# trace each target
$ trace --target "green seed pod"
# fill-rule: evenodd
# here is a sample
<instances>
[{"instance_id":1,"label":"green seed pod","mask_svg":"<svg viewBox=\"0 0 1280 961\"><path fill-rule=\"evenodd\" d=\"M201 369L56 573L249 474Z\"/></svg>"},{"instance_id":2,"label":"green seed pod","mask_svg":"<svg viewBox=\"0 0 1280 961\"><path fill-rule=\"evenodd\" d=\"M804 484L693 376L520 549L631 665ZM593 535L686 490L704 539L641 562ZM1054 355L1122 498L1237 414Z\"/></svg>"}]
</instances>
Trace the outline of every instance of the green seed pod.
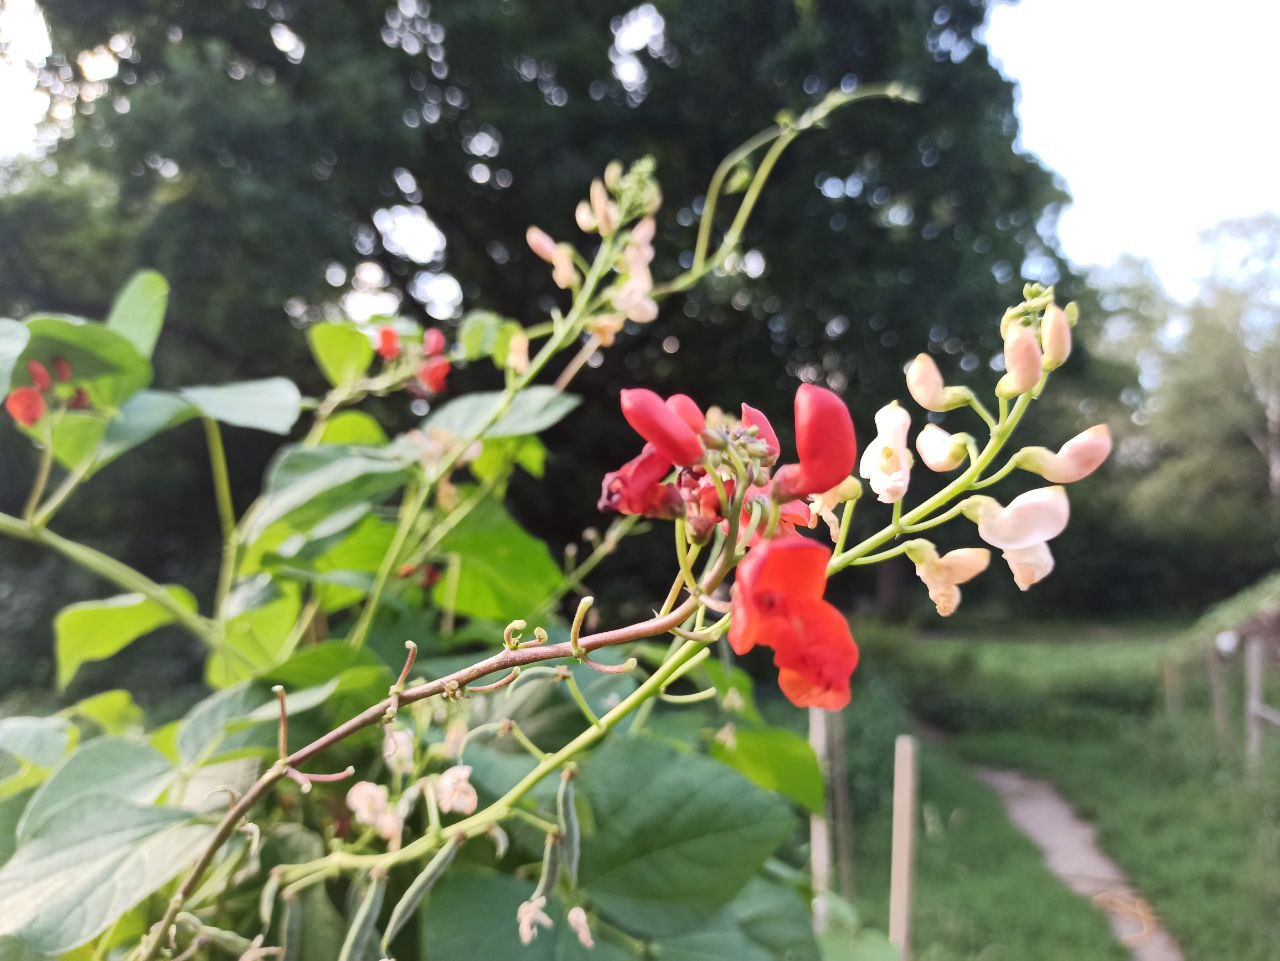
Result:
<instances>
[{"instance_id":1,"label":"green seed pod","mask_svg":"<svg viewBox=\"0 0 1280 961\"><path fill-rule=\"evenodd\" d=\"M283 899L280 942L282 950L281 961L305 961L301 956L303 911L296 896L290 896Z\"/></svg>"},{"instance_id":2,"label":"green seed pod","mask_svg":"<svg viewBox=\"0 0 1280 961\"><path fill-rule=\"evenodd\" d=\"M547 834L540 877L532 898L543 896L549 897L554 888L559 875L561 846L557 837L552 834Z\"/></svg>"},{"instance_id":3,"label":"green seed pod","mask_svg":"<svg viewBox=\"0 0 1280 961\"><path fill-rule=\"evenodd\" d=\"M364 961L371 946L375 943L377 919L385 893L386 875L371 873L363 897L351 922L337 961Z\"/></svg>"},{"instance_id":4,"label":"green seed pod","mask_svg":"<svg viewBox=\"0 0 1280 961\"><path fill-rule=\"evenodd\" d=\"M557 796L557 813L563 850L562 855L563 866L571 885L576 888L577 884L581 833L574 800L574 777L563 775Z\"/></svg>"},{"instance_id":5,"label":"green seed pod","mask_svg":"<svg viewBox=\"0 0 1280 961\"><path fill-rule=\"evenodd\" d=\"M451 864L460 846L457 836L449 839L440 849L410 885L392 911L381 942L383 954L389 954L390 944L416 912L422 901Z\"/></svg>"}]
</instances>

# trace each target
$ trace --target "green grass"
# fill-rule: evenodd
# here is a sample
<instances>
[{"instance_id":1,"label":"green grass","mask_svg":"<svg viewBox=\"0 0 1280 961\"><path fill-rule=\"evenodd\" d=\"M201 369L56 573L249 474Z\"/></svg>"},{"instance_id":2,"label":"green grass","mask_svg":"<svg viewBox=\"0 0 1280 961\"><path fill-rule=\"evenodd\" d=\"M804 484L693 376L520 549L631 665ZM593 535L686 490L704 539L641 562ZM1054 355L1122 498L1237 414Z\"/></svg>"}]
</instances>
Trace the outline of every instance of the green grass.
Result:
<instances>
[{"instance_id":1,"label":"green grass","mask_svg":"<svg viewBox=\"0 0 1280 961\"><path fill-rule=\"evenodd\" d=\"M1260 788L1245 786L1237 756L1219 757L1208 718L1206 684L1197 660L1183 666L1185 708L1178 717L1168 716L1161 693L1161 664L1179 649L1177 631L1162 632L1167 640L1145 637L1100 639L1097 632L1077 630L1072 641L927 641L910 643L882 652L892 662L917 714L953 735L948 744L969 761L1025 770L1055 783L1082 816L1098 825L1101 846L1124 868L1183 947L1188 961L1272 961L1280 956L1280 739L1273 734ZM1226 667L1233 698L1229 711L1239 742L1239 659ZM1280 702L1280 687L1272 678L1271 702ZM1025 628L1026 636L1041 637L1039 629Z\"/></svg>"}]
</instances>

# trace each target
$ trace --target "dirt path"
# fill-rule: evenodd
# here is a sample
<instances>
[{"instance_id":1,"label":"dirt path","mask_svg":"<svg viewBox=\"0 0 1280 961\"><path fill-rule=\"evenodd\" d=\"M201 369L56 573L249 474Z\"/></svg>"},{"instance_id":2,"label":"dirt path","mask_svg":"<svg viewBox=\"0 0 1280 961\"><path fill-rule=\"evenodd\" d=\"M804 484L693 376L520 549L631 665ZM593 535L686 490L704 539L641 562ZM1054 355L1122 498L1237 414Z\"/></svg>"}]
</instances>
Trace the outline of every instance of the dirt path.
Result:
<instances>
[{"instance_id":1,"label":"dirt path","mask_svg":"<svg viewBox=\"0 0 1280 961\"><path fill-rule=\"evenodd\" d=\"M1049 869L1073 891L1090 900L1107 914L1112 929L1119 941L1127 947L1135 961L1184 961L1178 945L1160 925L1150 906L1130 883L1121 870L1097 845L1095 827L1079 818L1051 784L1028 777L1017 771L978 767L977 775L999 794L1011 822L1042 851Z\"/></svg>"}]
</instances>

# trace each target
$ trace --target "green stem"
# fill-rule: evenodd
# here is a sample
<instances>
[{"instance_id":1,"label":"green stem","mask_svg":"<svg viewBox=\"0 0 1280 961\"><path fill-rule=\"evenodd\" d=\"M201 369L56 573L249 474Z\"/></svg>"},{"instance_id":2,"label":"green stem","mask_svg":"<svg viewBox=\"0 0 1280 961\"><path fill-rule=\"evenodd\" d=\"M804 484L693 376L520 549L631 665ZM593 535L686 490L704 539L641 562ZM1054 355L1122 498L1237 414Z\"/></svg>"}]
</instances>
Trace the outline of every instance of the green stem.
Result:
<instances>
[{"instance_id":1,"label":"green stem","mask_svg":"<svg viewBox=\"0 0 1280 961\"><path fill-rule=\"evenodd\" d=\"M208 450L215 497L220 526L224 541L231 538L235 527L235 520L225 448L217 421L205 416L202 420Z\"/></svg>"},{"instance_id":2,"label":"green stem","mask_svg":"<svg viewBox=\"0 0 1280 961\"><path fill-rule=\"evenodd\" d=\"M17 539L42 545L62 555L77 565L130 592L142 594L172 615L175 621L201 640L209 644L213 638L212 626L208 620L184 606L163 587L127 565L101 552L9 515L0 513L0 533Z\"/></svg>"},{"instance_id":3,"label":"green stem","mask_svg":"<svg viewBox=\"0 0 1280 961\"><path fill-rule=\"evenodd\" d=\"M31 521L35 526L44 527L50 522L56 513L70 497L88 474L92 467L94 462L92 457L88 457L71 472L67 474L37 511Z\"/></svg>"},{"instance_id":4,"label":"green stem","mask_svg":"<svg viewBox=\"0 0 1280 961\"><path fill-rule=\"evenodd\" d=\"M33 484L23 510L23 517L28 523L32 522L51 473L53 461L53 444L50 430L50 435L42 446L40 458Z\"/></svg>"}]
</instances>

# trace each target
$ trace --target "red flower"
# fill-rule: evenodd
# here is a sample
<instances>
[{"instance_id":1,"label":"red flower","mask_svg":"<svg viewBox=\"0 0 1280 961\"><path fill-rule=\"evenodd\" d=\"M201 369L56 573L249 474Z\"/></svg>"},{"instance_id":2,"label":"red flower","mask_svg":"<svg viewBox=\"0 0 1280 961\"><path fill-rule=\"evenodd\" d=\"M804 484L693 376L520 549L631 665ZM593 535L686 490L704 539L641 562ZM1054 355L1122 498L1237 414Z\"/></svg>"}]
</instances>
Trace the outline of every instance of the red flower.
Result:
<instances>
[{"instance_id":1,"label":"red flower","mask_svg":"<svg viewBox=\"0 0 1280 961\"><path fill-rule=\"evenodd\" d=\"M665 406L680 417L695 433L700 433L705 427L705 416L694 400L686 394L674 394L666 399Z\"/></svg>"},{"instance_id":2,"label":"red flower","mask_svg":"<svg viewBox=\"0 0 1280 961\"><path fill-rule=\"evenodd\" d=\"M662 482L673 466L671 461L658 451L655 445L650 443L645 445L640 455L625 464L618 470L605 475L598 507L601 511L615 511L622 514L670 519L676 517L681 509L681 498L675 485Z\"/></svg>"},{"instance_id":3,"label":"red flower","mask_svg":"<svg viewBox=\"0 0 1280 961\"><path fill-rule=\"evenodd\" d=\"M774 535L779 537L794 534L797 527L811 527L812 512L807 502L797 499L785 502L779 505L779 521ZM748 489L740 521L740 529L744 530L750 522L752 501L757 498L767 498L770 493L769 488L762 486L753 486ZM764 519L750 537L748 545L754 548L763 538L763 532L767 527L767 513ZM721 523L721 529L728 533L727 521Z\"/></svg>"},{"instance_id":4,"label":"red flower","mask_svg":"<svg viewBox=\"0 0 1280 961\"><path fill-rule=\"evenodd\" d=\"M621 391L621 409L626 420L644 439L655 446L660 453L676 466L691 466L702 459L703 447L693 416L695 411L698 421L703 417L693 401L683 395L677 395L665 404L655 392L645 389L630 389Z\"/></svg>"},{"instance_id":5,"label":"red flower","mask_svg":"<svg viewBox=\"0 0 1280 961\"><path fill-rule=\"evenodd\" d=\"M38 387L24 386L13 389L6 398L5 406L11 416L20 424L27 427L35 425L44 415L46 411L46 406L44 398Z\"/></svg>"},{"instance_id":6,"label":"red flower","mask_svg":"<svg viewBox=\"0 0 1280 961\"><path fill-rule=\"evenodd\" d=\"M73 374L72 368L69 362L63 356L55 356L52 360L52 364L56 378L60 381L69 381Z\"/></svg>"},{"instance_id":7,"label":"red flower","mask_svg":"<svg viewBox=\"0 0 1280 961\"><path fill-rule=\"evenodd\" d=\"M396 330L390 326L383 326L378 329L378 342L377 353L385 360L393 360L399 355L400 349L399 336Z\"/></svg>"},{"instance_id":8,"label":"red flower","mask_svg":"<svg viewBox=\"0 0 1280 961\"><path fill-rule=\"evenodd\" d=\"M446 347L446 342L445 335L437 328L429 328L424 332L423 341L423 348L424 354L428 357L432 357L443 353Z\"/></svg>"},{"instance_id":9,"label":"red flower","mask_svg":"<svg viewBox=\"0 0 1280 961\"><path fill-rule=\"evenodd\" d=\"M774 495L781 501L825 492L835 487L851 474L857 458L856 436L849 412L843 401L831 391L809 384L802 384L796 393L794 407L798 464L785 466L778 471L773 482Z\"/></svg>"},{"instance_id":10,"label":"red flower","mask_svg":"<svg viewBox=\"0 0 1280 961\"><path fill-rule=\"evenodd\" d=\"M735 652L742 655L758 645L773 648L782 691L796 706L837 710L849 703L849 678L858 664L858 650L844 616L823 598L830 551L822 545L796 534L765 541L751 549L740 566L732 592L732 620L728 641Z\"/></svg>"},{"instance_id":11,"label":"red flower","mask_svg":"<svg viewBox=\"0 0 1280 961\"><path fill-rule=\"evenodd\" d=\"M46 367L38 361L34 360L29 360L26 366L34 386L40 391L44 391L49 389L52 383L51 377Z\"/></svg>"},{"instance_id":12,"label":"red flower","mask_svg":"<svg viewBox=\"0 0 1280 961\"><path fill-rule=\"evenodd\" d=\"M68 402L68 409L91 409L91 402L89 396L83 387L77 387L72 397Z\"/></svg>"},{"instance_id":13,"label":"red flower","mask_svg":"<svg viewBox=\"0 0 1280 961\"><path fill-rule=\"evenodd\" d=\"M439 393L444 391L447 377L451 371L451 363L447 358L437 355L430 358L420 365L417 375L418 380L432 393Z\"/></svg>"}]
</instances>

